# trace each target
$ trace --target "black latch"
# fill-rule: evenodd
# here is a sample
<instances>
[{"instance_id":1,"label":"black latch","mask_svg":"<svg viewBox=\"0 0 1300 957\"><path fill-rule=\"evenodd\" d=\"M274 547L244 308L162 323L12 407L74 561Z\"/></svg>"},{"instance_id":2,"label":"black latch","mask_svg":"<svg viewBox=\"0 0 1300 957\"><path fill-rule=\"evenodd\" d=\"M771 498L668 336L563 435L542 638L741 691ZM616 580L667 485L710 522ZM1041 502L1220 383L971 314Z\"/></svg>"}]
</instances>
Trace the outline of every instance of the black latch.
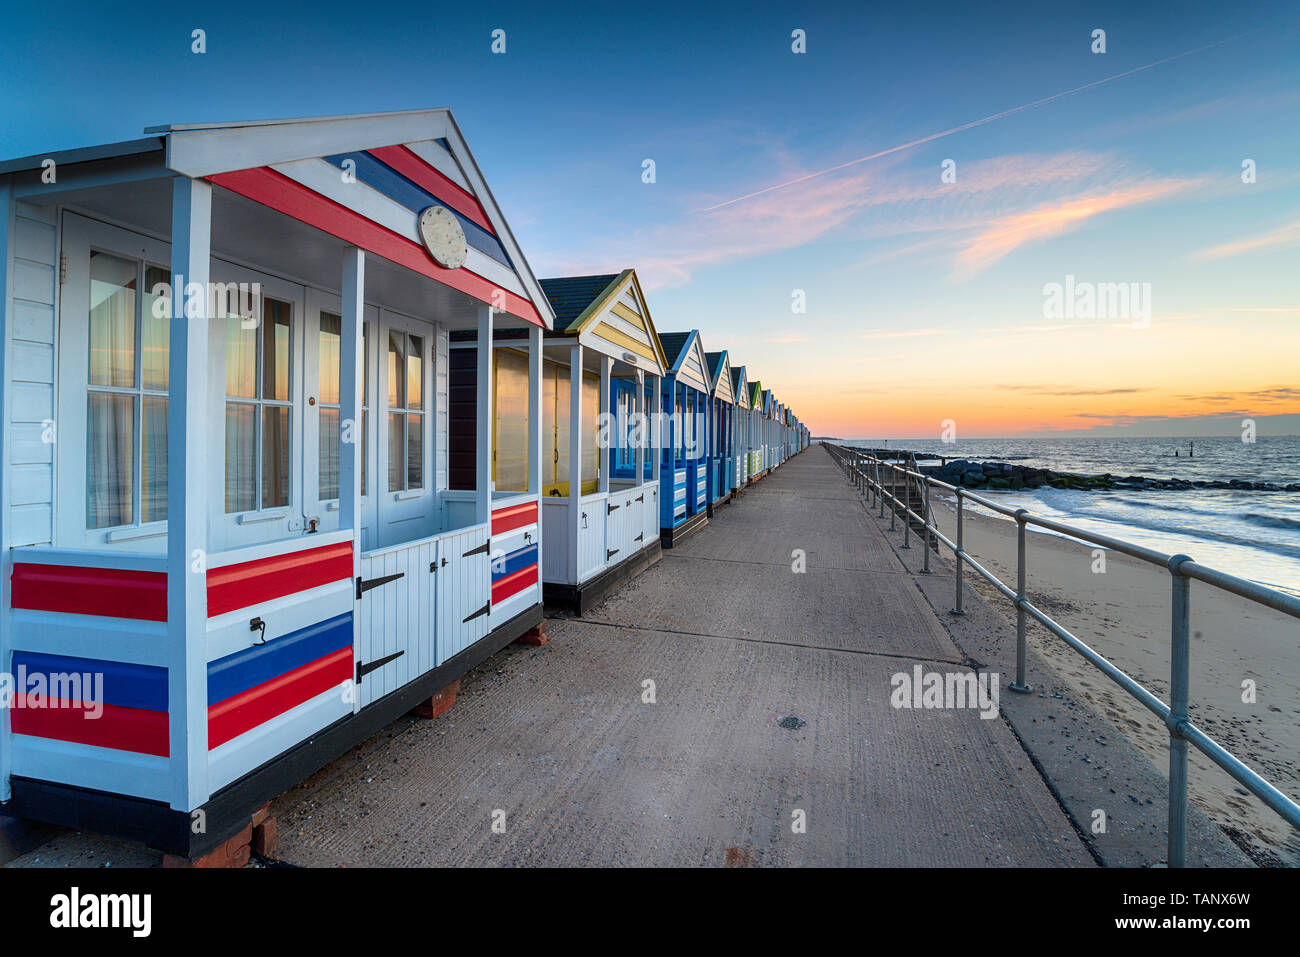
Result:
<instances>
[{"instance_id":1,"label":"black latch","mask_svg":"<svg viewBox=\"0 0 1300 957\"><path fill-rule=\"evenodd\" d=\"M355 678L356 683L360 684L364 675L378 669L404 655L405 651L398 651L398 652L373 661L368 663L357 662Z\"/></svg>"},{"instance_id":2,"label":"black latch","mask_svg":"<svg viewBox=\"0 0 1300 957\"><path fill-rule=\"evenodd\" d=\"M356 599L360 600L364 592L398 579L404 577L404 572L368 580L363 580L359 575L356 579Z\"/></svg>"}]
</instances>

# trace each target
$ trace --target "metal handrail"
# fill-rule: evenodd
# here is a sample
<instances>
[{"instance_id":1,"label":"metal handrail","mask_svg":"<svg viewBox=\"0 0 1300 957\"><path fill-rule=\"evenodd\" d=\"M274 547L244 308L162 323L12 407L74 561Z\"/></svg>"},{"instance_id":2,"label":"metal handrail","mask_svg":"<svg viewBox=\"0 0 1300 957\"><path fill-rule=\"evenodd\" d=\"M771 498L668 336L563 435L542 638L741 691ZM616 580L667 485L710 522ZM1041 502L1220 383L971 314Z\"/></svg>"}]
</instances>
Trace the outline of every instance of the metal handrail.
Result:
<instances>
[{"instance_id":1,"label":"metal handrail","mask_svg":"<svg viewBox=\"0 0 1300 957\"><path fill-rule=\"evenodd\" d=\"M925 527L925 571L929 570L931 536L954 552L955 564L955 603L952 614L962 615L963 566L968 565L1015 605L1017 616L1016 678L1009 689L1023 694L1032 690L1027 681L1026 623L1031 617L1067 644L1164 722L1169 732L1168 866L1186 866L1187 799L1187 746L1189 742L1295 828L1300 829L1300 806L1199 728L1188 716L1190 657L1190 582L1194 579L1300 619L1300 598L1194 562L1187 554L1172 555L997 503L967 490L854 449L825 444L834 461L848 474L856 486L880 505L881 519L888 499L892 532L895 515L902 514L906 541L913 517ZM1027 526L1040 527L1168 569L1172 588L1170 701L1169 705L1030 601L1026 589ZM968 500L1017 521L1017 581L1014 590L968 554L964 546L964 503ZM950 491L956 495L956 542L941 533L929 501L931 486ZM925 518L897 497L899 474L905 484L910 478L922 483ZM881 474L882 468L889 471L889 490Z\"/></svg>"}]
</instances>

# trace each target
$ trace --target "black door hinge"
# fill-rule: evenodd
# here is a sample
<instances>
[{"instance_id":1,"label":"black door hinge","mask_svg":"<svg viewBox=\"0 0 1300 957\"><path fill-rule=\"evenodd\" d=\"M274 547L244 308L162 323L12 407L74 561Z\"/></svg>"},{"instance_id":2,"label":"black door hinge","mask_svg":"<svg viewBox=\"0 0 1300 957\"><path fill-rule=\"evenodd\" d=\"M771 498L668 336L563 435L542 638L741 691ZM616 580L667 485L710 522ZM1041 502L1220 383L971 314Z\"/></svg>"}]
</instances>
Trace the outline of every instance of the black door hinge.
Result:
<instances>
[{"instance_id":1,"label":"black door hinge","mask_svg":"<svg viewBox=\"0 0 1300 957\"><path fill-rule=\"evenodd\" d=\"M612 550L607 550L607 561L614 555L620 551L617 549Z\"/></svg>"},{"instance_id":2,"label":"black door hinge","mask_svg":"<svg viewBox=\"0 0 1300 957\"><path fill-rule=\"evenodd\" d=\"M356 599L360 600L364 592L403 577L405 573L398 573L369 580L364 580L359 576L355 579L356 587Z\"/></svg>"},{"instance_id":3,"label":"black door hinge","mask_svg":"<svg viewBox=\"0 0 1300 957\"><path fill-rule=\"evenodd\" d=\"M611 504L613 505L607 503L607 515L611 513L615 510L621 506L615 504Z\"/></svg>"},{"instance_id":4,"label":"black door hinge","mask_svg":"<svg viewBox=\"0 0 1300 957\"><path fill-rule=\"evenodd\" d=\"M364 675L378 669L404 655L405 651L398 651L398 652L373 661L368 663L357 662L355 678L356 683L360 684Z\"/></svg>"},{"instance_id":5,"label":"black door hinge","mask_svg":"<svg viewBox=\"0 0 1300 957\"><path fill-rule=\"evenodd\" d=\"M634 541L638 541L638 542L642 541L644 537L644 533L642 533L635 537Z\"/></svg>"},{"instance_id":6,"label":"black door hinge","mask_svg":"<svg viewBox=\"0 0 1300 957\"><path fill-rule=\"evenodd\" d=\"M489 602L473 613L464 619L463 618L463 623L467 623L476 618L489 613L491 605L491 603Z\"/></svg>"},{"instance_id":7,"label":"black door hinge","mask_svg":"<svg viewBox=\"0 0 1300 957\"><path fill-rule=\"evenodd\" d=\"M643 502L644 500L644 493L641 494L643 495L639 495L636 500L638 502Z\"/></svg>"},{"instance_id":8,"label":"black door hinge","mask_svg":"<svg viewBox=\"0 0 1300 957\"><path fill-rule=\"evenodd\" d=\"M469 557L478 554L484 553L484 554L489 552L489 543L486 542L462 554L462 557Z\"/></svg>"}]
</instances>

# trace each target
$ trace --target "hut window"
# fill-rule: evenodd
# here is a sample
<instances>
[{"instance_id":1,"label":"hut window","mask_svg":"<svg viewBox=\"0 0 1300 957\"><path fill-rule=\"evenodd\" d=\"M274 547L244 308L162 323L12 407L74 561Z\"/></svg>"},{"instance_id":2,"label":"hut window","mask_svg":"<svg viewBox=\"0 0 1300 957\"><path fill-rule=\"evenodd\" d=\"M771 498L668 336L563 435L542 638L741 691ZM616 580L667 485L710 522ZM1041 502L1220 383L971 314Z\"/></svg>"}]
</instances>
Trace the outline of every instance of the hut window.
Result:
<instances>
[{"instance_id":1,"label":"hut window","mask_svg":"<svg viewBox=\"0 0 1300 957\"><path fill-rule=\"evenodd\" d=\"M570 369L546 360L543 365L543 494L567 496L569 492ZM599 451L597 447L599 412L600 376L584 372L582 384L582 444L581 495L597 491Z\"/></svg>"},{"instance_id":2,"label":"hut window","mask_svg":"<svg viewBox=\"0 0 1300 957\"><path fill-rule=\"evenodd\" d=\"M495 352L493 367L494 379L493 481L496 489L504 491L528 491L528 441L529 437L528 396L529 365L527 355L514 350L497 348Z\"/></svg>"},{"instance_id":3,"label":"hut window","mask_svg":"<svg viewBox=\"0 0 1300 957\"><path fill-rule=\"evenodd\" d=\"M267 298L262 301L262 320L256 323L241 315L226 315L226 385L225 428L226 451L225 512L232 513L284 507L289 505L291 416L290 385L290 327L292 308L289 303Z\"/></svg>"},{"instance_id":4,"label":"hut window","mask_svg":"<svg viewBox=\"0 0 1300 957\"><path fill-rule=\"evenodd\" d=\"M599 437L600 376L584 372L582 386L582 420L583 440L581 452L582 456L582 493L586 494L597 491L598 486L600 451L598 447Z\"/></svg>"},{"instance_id":5,"label":"hut window","mask_svg":"<svg viewBox=\"0 0 1300 957\"><path fill-rule=\"evenodd\" d=\"M89 272L89 363L87 385L87 479L86 518L88 530L163 521L168 516L166 479L169 301L158 303L153 291L169 282L168 270L100 252L91 252Z\"/></svg>"},{"instance_id":6,"label":"hut window","mask_svg":"<svg viewBox=\"0 0 1300 957\"><path fill-rule=\"evenodd\" d=\"M341 410L340 372L341 368L341 316L321 311L319 327L319 469L319 499L323 502L340 498ZM362 361L363 371L361 421L361 494L366 496L367 474L367 436L369 396L369 324L363 323Z\"/></svg>"},{"instance_id":7,"label":"hut window","mask_svg":"<svg viewBox=\"0 0 1300 957\"><path fill-rule=\"evenodd\" d=\"M631 441L632 416L635 412L634 403L635 383L622 380L614 380L615 396L615 427L616 451L615 464L620 469L634 467L635 448Z\"/></svg>"},{"instance_id":8,"label":"hut window","mask_svg":"<svg viewBox=\"0 0 1300 957\"><path fill-rule=\"evenodd\" d=\"M423 488L424 436L424 339L395 329L389 331L387 356L388 390L388 491Z\"/></svg>"},{"instance_id":9,"label":"hut window","mask_svg":"<svg viewBox=\"0 0 1300 957\"><path fill-rule=\"evenodd\" d=\"M543 365L543 495L567 495L569 439L569 392L568 369L546 359Z\"/></svg>"}]
</instances>

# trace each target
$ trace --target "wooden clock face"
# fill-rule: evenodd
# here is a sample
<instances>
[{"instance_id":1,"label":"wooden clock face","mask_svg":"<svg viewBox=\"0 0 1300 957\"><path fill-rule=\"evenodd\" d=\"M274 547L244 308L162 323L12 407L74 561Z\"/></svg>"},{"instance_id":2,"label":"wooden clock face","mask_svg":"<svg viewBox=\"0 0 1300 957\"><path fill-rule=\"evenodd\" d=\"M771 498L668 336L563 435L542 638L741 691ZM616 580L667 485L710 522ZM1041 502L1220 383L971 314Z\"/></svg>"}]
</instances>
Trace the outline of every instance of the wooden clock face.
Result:
<instances>
[{"instance_id":1,"label":"wooden clock face","mask_svg":"<svg viewBox=\"0 0 1300 957\"><path fill-rule=\"evenodd\" d=\"M426 248L436 263L444 268L453 269L460 268L466 261L468 247L463 229L457 217L449 210L444 207L436 205L429 207L422 211L419 217L418 231Z\"/></svg>"}]
</instances>

